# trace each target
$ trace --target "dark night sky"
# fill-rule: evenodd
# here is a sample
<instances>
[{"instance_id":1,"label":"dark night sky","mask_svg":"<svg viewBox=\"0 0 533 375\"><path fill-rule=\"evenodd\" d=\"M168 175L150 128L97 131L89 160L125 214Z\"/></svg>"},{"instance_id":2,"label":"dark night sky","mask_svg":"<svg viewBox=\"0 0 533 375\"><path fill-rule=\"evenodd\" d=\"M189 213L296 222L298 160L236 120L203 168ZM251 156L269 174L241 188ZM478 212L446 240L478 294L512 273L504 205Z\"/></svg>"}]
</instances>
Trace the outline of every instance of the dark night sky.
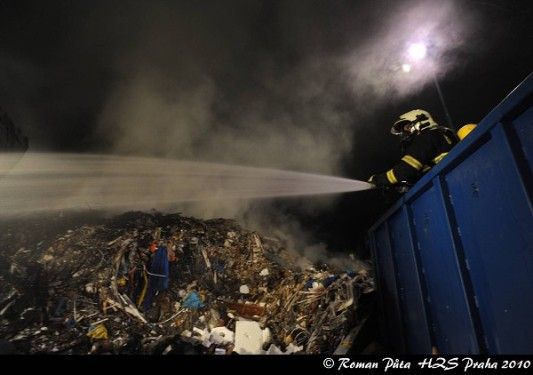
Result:
<instances>
[{"instance_id":1,"label":"dark night sky","mask_svg":"<svg viewBox=\"0 0 533 375\"><path fill-rule=\"evenodd\" d=\"M362 180L387 168L399 155L397 140L388 132L395 115L414 108L426 108L443 124L444 116L434 85L425 76L406 82L378 69L390 65L391 57L427 23L430 37L438 35L439 80L452 117L456 123L477 122L533 70L533 2L512 0L410 1L45 1L0 0L0 105L29 136L33 150L141 154L228 162L336 174ZM385 206L377 191L346 195L327 209L305 210L309 227L314 227L331 246L352 246ZM170 130L175 116L182 118L179 131ZM176 135L172 143L160 138L165 131ZM301 200L287 210L299 211ZM167 151L177 144L175 152ZM257 145L259 152L250 152Z\"/></svg>"}]
</instances>

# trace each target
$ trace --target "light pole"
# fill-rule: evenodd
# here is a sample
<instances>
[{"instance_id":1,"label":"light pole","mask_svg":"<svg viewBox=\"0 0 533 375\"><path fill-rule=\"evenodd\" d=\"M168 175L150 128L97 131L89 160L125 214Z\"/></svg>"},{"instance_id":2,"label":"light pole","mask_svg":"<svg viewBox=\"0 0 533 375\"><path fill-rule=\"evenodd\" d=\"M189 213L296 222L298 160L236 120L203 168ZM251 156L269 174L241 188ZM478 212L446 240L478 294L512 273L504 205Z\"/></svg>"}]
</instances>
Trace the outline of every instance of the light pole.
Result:
<instances>
[{"instance_id":1,"label":"light pole","mask_svg":"<svg viewBox=\"0 0 533 375\"><path fill-rule=\"evenodd\" d=\"M443 95L435 73L433 71L433 80L435 84L438 94L446 116L448 124L451 129L455 129L452 119L449 112Z\"/></svg>"},{"instance_id":2,"label":"light pole","mask_svg":"<svg viewBox=\"0 0 533 375\"><path fill-rule=\"evenodd\" d=\"M421 42L411 43L408 47L407 51L407 55L410 60L414 62L419 62L427 57L427 46ZM443 95L441 88L434 70L432 68L431 71L432 79L434 83L442 106L445 114L448 125L451 129L455 128ZM402 70L406 73L410 72L412 68L411 64L405 63L402 66Z\"/></svg>"}]
</instances>

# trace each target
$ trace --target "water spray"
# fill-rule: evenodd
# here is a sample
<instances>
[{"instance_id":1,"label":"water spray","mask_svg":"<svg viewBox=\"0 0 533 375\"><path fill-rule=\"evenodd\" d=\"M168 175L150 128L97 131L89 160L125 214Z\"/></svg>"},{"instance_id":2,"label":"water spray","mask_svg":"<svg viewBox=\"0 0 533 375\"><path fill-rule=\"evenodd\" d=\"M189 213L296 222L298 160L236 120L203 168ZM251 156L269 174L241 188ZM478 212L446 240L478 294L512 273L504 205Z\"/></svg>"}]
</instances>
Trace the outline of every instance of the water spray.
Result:
<instances>
[{"instance_id":1,"label":"water spray","mask_svg":"<svg viewBox=\"0 0 533 375\"><path fill-rule=\"evenodd\" d=\"M209 200L249 199L341 193L370 189L374 186L366 182L331 176L264 168L259 168L202 162L182 161L178 160L104 155L40 153L28 153L24 155L0 154L0 212L2 216L51 210L78 209L148 209L153 208L160 209L176 203Z\"/></svg>"}]
</instances>

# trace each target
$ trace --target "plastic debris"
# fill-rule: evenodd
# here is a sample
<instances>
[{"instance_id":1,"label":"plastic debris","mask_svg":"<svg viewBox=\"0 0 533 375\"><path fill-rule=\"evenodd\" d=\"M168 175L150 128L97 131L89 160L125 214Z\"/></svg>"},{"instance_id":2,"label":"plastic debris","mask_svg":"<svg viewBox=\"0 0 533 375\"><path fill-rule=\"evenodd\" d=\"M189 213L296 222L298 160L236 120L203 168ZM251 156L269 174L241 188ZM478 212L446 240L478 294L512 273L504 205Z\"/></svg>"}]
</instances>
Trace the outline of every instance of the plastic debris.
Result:
<instances>
[{"instance_id":1,"label":"plastic debris","mask_svg":"<svg viewBox=\"0 0 533 375\"><path fill-rule=\"evenodd\" d=\"M273 344L271 344L265 354L272 355L279 355L284 354L282 350L277 346Z\"/></svg>"},{"instance_id":2,"label":"plastic debris","mask_svg":"<svg viewBox=\"0 0 533 375\"><path fill-rule=\"evenodd\" d=\"M263 336L263 332L260 326L257 322L247 321L236 321L235 342L235 347L234 351L240 354L262 354L262 348L264 343Z\"/></svg>"},{"instance_id":3,"label":"plastic debris","mask_svg":"<svg viewBox=\"0 0 533 375\"><path fill-rule=\"evenodd\" d=\"M285 353L283 354L291 354L299 352L303 350L303 346L297 346L292 343L290 343L287 347Z\"/></svg>"},{"instance_id":4,"label":"plastic debris","mask_svg":"<svg viewBox=\"0 0 533 375\"><path fill-rule=\"evenodd\" d=\"M104 324L100 323L101 324L91 325L88 331L87 336L92 339L91 340L95 341L100 340L106 340L110 337L109 336L108 332Z\"/></svg>"},{"instance_id":5,"label":"plastic debris","mask_svg":"<svg viewBox=\"0 0 533 375\"><path fill-rule=\"evenodd\" d=\"M187 295L186 296L183 301L182 306L184 308L195 310L197 310L203 307L204 307L204 305L199 295L194 290Z\"/></svg>"},{"instance_id":6,"label":"plastic debris","mask_svg":"<svg viewBox=\"0 0 533 375\"><path fill-rule=\"evenodd\" d=\"M239 292L242 294L249 294L250 292L250 290L248 286L246 285L241 285L239 289Z\"/></svg>"},{"instance_id":7,"label":"plastic debris","mask_svg":"<svg viewBox=\"0 0 533 375\"><path fill-rule=\"evenodd\" d=\"M131 354L249 354L333 353L340 345L345 348L350 331L360 320L357 312L360 295L374 291L374 283L368 265L354 260L347 271L323 264L315 265L293 256L284 241L245 230L231 220L218 219L204 221L173 214L130 212L113 218L77 225L65 218L65 230L54 233L40 228L18 226L16 234L10 226L0 232L1 256L6 259L5 274L0 271L0 337L29 353L92 354L102 353Z\"/></svg>"},{"instance_id":8,"label":"plastic debris","mask_svg":"<svg viewBox=\"0 0 533 375\"><path fill-rule=\"evenodd\" d=\"M210 335L210 341L211 341L216 344L224 344L233 343L234 341L234 332L225 327L216 327L211 330Z\"/></svg>"},{"instance_id":9,"label":"plastic debris","mask_svg":"<svg viewBox=\"0 0 533 375\"><path fill-rule=\"evenodd\" d=\"M261 269L260 276L267 276L269 275L269 271L268 268L264 268L262 271Z\"/></svg>"},{"instance_id":10,"label":"plastic debris","mask_svg":"<svg viewBox=\"0 0 533 375\"><path fill-rule=\"evenodd\" d=\"M229 309L236 312L240 316L245 318L249 318L260 317L264 315L265 311L265 307L257 304L245 303L227 303L228 310Z\"/></svg>"}]
</instances>

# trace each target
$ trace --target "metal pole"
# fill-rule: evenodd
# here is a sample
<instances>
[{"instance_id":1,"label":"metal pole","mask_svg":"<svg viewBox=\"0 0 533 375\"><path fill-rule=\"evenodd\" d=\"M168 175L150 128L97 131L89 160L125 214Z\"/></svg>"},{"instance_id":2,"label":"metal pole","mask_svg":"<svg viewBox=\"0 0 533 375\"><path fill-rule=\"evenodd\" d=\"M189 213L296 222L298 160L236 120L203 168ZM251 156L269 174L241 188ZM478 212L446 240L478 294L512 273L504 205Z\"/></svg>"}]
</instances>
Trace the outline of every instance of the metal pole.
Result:
<instances>
[{"instance_id":1,"label":"metal pole","mask_svg":"<svg viewBox=\"0 0 533 375\"><path fill-rule=\"evenodd\" d=\"M446 105L440 86L437 79L436 74L433 74L433 79L442 105L447 119L448 125L451 129L455 129L453 122Z\"/></svg>"}]
</instances>

